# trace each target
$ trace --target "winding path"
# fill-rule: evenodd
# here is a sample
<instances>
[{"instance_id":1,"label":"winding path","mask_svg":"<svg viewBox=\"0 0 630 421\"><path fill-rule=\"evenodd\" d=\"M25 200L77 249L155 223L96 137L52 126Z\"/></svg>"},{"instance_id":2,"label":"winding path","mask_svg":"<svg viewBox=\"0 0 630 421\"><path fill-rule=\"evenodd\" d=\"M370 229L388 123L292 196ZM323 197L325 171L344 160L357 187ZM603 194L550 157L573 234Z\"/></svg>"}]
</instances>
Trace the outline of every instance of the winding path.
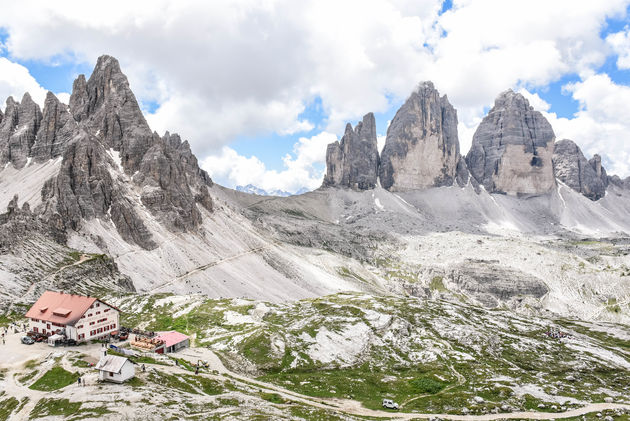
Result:
<instances>
[{"instance_id":1,"label":"winding path","mask_svg":"<svg viewBox=\"0 0 630 421\"><path fill-rule=\"evenodd\" d=\"M423 418L438 418L459 421L489 421L503 419L560 419L580 416L588 413L619 409L630 411L630 404L612 403L594 403L578 408L563 412L555 413L528 411L478 415L463 415L424 413L410 413L392 412L381 410L374 410L366 408L358 401L346 399L318 398L291 391L276 385L264 382L234 373L226 368L216 354L207 349L198 348L187 350L178 354L182 357L188 357L193 359L184 358L188 361L195 363L199 359L203 359L208 362L211 370L215 370L220 374L232 380L249 386L254 385L260 388L277 393L286 400L298 402L322 409L338 411L357 416L407 420ZM456 372L457 377L461 380L462 376ZM198 375L208 376L204 372Z\"/></svg>"},{"instance_id":2,"label":"winding path","mask_svg":"<svg viewBox=\"0 0 630 421\"><path fill-rule=\"evenodd\" d=\"M214 373L199 372L199 376L220 380L229 380L247 388L255 388L268 393L276 393L286 400L321 409L348 414L353 416L403 420L438 418L459 421L490 421L502 419L560 419L579 416L589 413L620 409L630 412L630 404L614 403L596 403L564 412L557 413L537 412L532 411L477 415L461 415L426 413L406 413L381 410L374 410L366 408L358 401L347 399L321 398L313 397L289 390L277 385L260 381L228 370L217 355L209 349L203 348L189 348L173 355L194 364L200 359L205 360L209 363L209 369ZM15 376L23 364L19 363L9 369L6 373L5 381L6 397L11 396L21 399L29 396L29 402L17 412L13 414L11 419L20 420L26 420L39 399L51 394L30 389L15 380ZM191 373L180 366L170 366L146 364L154 370L176 374ZM71 396L78 391L82 393L90 393L87 387L83 390L75 388L65 389L58 396ZM100 347L96 346L89 350L85 349L89 355L102 352ZM64 358L61 365L71 369L70 362ZM465 380L459 373L455 372L460 381ZM88 375L84 377L93 377L95 382L96 375Z\"/></svg>"}]
</instances>

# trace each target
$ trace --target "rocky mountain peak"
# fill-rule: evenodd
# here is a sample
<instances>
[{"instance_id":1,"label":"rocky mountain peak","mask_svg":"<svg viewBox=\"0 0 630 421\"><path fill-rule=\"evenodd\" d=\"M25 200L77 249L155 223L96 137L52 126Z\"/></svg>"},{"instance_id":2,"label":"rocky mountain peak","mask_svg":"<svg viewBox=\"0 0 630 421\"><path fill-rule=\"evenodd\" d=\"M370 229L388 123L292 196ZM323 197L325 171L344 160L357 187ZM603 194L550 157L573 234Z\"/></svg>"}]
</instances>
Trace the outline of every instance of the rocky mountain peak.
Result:
<instances>
[{"instance_id":1,"label":"rocky mountain peak","mask_svg":"<svg viewBox=\"0 0 630 421\"><path fill-rule=\"evenodd\" d=\"M31 149L31 155L36 162L42 162L62 155L68 142L78 133L78 126L69 111L67 106L61 103L57 97L52 92L48 92L45 100L43 113L41 123L34 143Z\"/></svg>"},{"instance_id":2,"label":"rocky mountain peak","mask_svg":"<svg viewBox=\"0 0 630 421\"><path fill-rule=\"evenodd\" d=\"M608 181L605 175L605 171L601 166L601 159L598 154L592 158L590 162L586 160L580 148L572 140L564 139L555 143L554 148L553 161L555 176L567 186L580 193L592 200L597 200L605 195L605 191ZM602 174L606 178L605 182Z\"/></svg>"},{"instance_id":3,"label":"rocky mountain peak","mask_svg":"<svg viewBox=\"0 0 630 421\"><path fill-rule=\"evenodd\" d=\"M118 61L113 57L105 55L99 58L92 74L86 83L84 75L80 75L73 84L73 90L70 100L70 111L76 120L85 123L85 127L91 135L96 136L107 146L114 150L123 152L123 167L127 170L135 172L138 168L142 155L151 147L153 136L134 95L129 86L129 82L121 70Z\"/></svg>"},{"instance_id":4,"label":"rocky mountain peak","mask_svg":"<svg viewBox=\"0 0 630 421\"><path fill-rule=\"evenodd\" d=\"M520 94L507 89L498 96L493 107L481 123L474 134L471 148L466 158L467 165L472 175L487 191L515 195L537 195L547 193L555 187L552 159L555 135L551 126L540 112L533 110L527 99Z\"/></svg>"},{"instance_id":5,"label":"rocky mountain peak","mask_svg":"<svg viewBox=\"0 0 630 421\"><path fill-rule=\"evenodd\" d=\"M432 82L427 81L419 85L397 112L388 129L386 141L382 154L379 174L381 183L384 188L395 191L400 191L452 185L458 178L467 179L467 173L457 177L458 164L461 160L457 128L457 112L449 102L446 96L440 96ZM459 166L461 171L466 172L463 161Z\"/></svg>"},{"instance_id":6,"label":"rocky mountain peak","mask_svg":"<svg viewBox=\"0 0 630 421\"><path fill-rule=\"evenodd\" d=\"M360 190L372 189L376 186L379 160L377 142L375 119L373 113L367 113L354 129L350 123L347 124L344 135L340 141L336 141L328 145L326 154L327 172L323 181L323 186L334 186L347 187Z\"/></svg>"},{"instance_id":7,"label":"rocky mountain peak","mask_svg":"<svg viewBox=\"0 0 630 421\"><path fill-rule=\"evenodd\" d=\"M21 102L17 102L11 97L7 98L6 105L5 114L0 125L0 163L5 164L11 162L15 168L22 168L26 163L36 136L42 118L42 114L38 105L34 102L29 94L25 93Z\"/></svg>"}]
</instances>

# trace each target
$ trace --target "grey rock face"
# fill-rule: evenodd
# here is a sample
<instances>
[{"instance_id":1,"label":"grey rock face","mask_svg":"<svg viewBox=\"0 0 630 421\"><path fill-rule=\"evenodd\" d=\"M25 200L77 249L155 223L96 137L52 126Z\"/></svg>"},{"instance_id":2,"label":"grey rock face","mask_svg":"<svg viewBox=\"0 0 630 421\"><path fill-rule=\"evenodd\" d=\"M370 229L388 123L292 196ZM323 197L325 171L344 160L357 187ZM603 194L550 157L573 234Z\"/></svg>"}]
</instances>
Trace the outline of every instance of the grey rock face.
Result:
<instances>
[{"instance_id":1,"label":"grey rock face","mask_svg":"<svg viewBox=\"0 0 630 421\"><path fill-rule=\"evenodd\" d=\"M7 104L4 117L0 126L0 162L3 164L10 162L17 168L21 168L26 164L42 118L42 114L38 105L34 103L29 94L25 93L20 104L16 102L10 96L7 100Z\"/></svg>"},{"instance_id":2,"label":"grey rock face","mask_svg":"<svg viewBox=\"0 0 630 421\"><path fill-rule=\"evenodd\" d=\"M70 100L70 110L75 119L92 135L98 138L107 147L120 152L123 167L126 171L133 172L137 171L143 156L153 143L153 135L142 113L135 97L129 86L128 80L121 70L118 61L110 56L100 56L94 70L87 83L84 76L79 76L73 85L73 90Z\"/></svg>"},{"instance_id":3,"label":"grey rock face","mask_svg":"<svg viewBox=\"0 0 630 421\"><path fill-rule=\"evenodd\" d=\"M607 187L609 183L609 178L605 169L601 164L601 158L599 154L595 154L588 162L594 170L598 178L600 178L605 187Z\"/></svg>"},{"instance_id":4,"label":"grey rock face","mask_svg":"<svg viewBox=\"0 0 630 421\"><path fill-rule=\"evenodd\" d=\"M630 190L630 177L623 179L616 175L615 175L608 177L608 179L609 183L621 188L625 189Z\"/></svg>"},{"instance_id":5,"label":"grey rock face","mask_svg":"<svg viewBox=\"0 0 630 421\"><path fill-rule=\"evenodd\" d=\"M605 171L601 166L601 158L597 155L588 162L579 147L571 140L565 139L555 143L554 148L553 160L555 176L569 187L592 200L597 200L604 196L607 184L607 176L605 176ZM605 184L603 176L606 180Z\"/></svg>"},{"instance_id":6,"label":"grey rock face","mask_svg":"<svg viewBox=\"0 0 630 421\"><path fill-rule=\"evenodd\" d=\"M537 278L517 270L500 266L493 261L468 260L465 264L460 264L453 269L449 276L460 288L473 296L485 306L490 307L497 307L499 303L526 296L541 298L549 291L544 282Z\"/></svg>"},{"instance_id":7,"label":"grey rock face","mask_svg":"<svg viewBox=\"0 0 630 421\"><path fill-rule=\"evenodd\" d=\"M555 136L551 126L541 113L533 110L528 101L520 94L509 90L500 94L490 112L483 120L474 134L471 148L466 158L468 168L474 178L490 192L504 193L512 195L537 195L546 193L555 188L555 181L552 162L553 146Z\"/></svg>"},{"instance_id":8,"label":"grey rock face","mask_svg":"<svg viewBox=\"0 0 630 421\"><path fill-rule=\"evenodd\" d=\"M327 172L323 182L323 186L339 186L362 190L372 189L376 186L379 161L375 120L373 113L367 113L354 129L348 122L345 133L340 142L336 141L328 145L326 154Z\"/></svg>"},{"instance_id":9,"label":"grey rock face","mask_svg":"<svg viewBox=\"0 0 630 421\"><path fill-rule=\"evenodd\" d=\"M457 179L464 180L466 171L464 165L459 165L459 177L457 174L460 157L457 129L457 113L445 95L441 97L431 82L423 82L411 95L397 112L388 129L386 142L382 153L379 174L381 185L388 190L399 191L422 189L432 187L453 185Z\"/></svg>"},{"instance_id":10,"label":"grey rock face","mask_svg":"<svg viewBox=\"0 0 630 421\"><path fill-rule=\"evenodd\" d=\"M109 56L101 56L87 83L82 75L75 81L70 102L70 112L83 129L107 148L119 153L121 164L126 174L133 175L132 181L142 187L142 202L156 217L170 229L176 231L194 230L201 222L201 216L196 203L211 211L212 203L207 187L212 185L212 181L206 172L200 169L197 160L192 153L188 142L182 142L178 135L167 134L162 138L151 132L125 76L121 71L117 60ZM118 204L115 200L112 206L122 207L119 214L126 214L130 205ZM133 240L151 246L143 234ZM129 225L139 225L138 219L132 219Z\"/></svg>"},{"instance_id":11,"label":"grey rock face","mask_svg":"<svg viewBox=\"0 0 630 421\"><path fill-rule=\"evenodd\" d=\"M99 141L83 133L67 146L58 176L48 181L42 192L42 201L46 203L45 217L50 218L58 214L68 229L78 230L83 220L96 218L111 219L123 239L137 244L147 249L155 248L156 246L142 220L133 209L133 205L122 189L112 178L109 168L114 164Z\"/></svg>"},{"instance_id":12,"label":"grey rock face","mask_svg":"<svg viewBox=\"0 0 630 421\"><path fill-rule=\"evenodd\" d=\"M36 162L42 162L62 155L67 144L78 134L79 130L77 123L73 118L67 106L61 103L58 99L52 92L48 92L45 101L42 120L34 143L31 149L31 155Z\"/></svg>"}]
</instances>

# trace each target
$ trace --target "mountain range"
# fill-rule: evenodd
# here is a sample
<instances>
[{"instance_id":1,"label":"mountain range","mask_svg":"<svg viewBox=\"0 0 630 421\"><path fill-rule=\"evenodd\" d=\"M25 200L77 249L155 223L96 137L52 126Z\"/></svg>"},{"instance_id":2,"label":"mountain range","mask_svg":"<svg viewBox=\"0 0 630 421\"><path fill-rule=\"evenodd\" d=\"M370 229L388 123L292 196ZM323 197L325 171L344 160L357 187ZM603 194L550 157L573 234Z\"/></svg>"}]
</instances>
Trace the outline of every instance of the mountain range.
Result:
<instances>
[{"instance_id":1,"label":"mountain range","mask_svg":"<svg viewBox=\"0 0 630 421\"><path fill-rule=\"evenodd\" d=\"M458 297L491 308L506 306L523 311L544 311L626 322L630 321L630 283L627 277L630 222L630 180L607 174L597 154L588 160L572 140L556 140L552 125L521 95L510 90L501 93L475 132L469 153L461 155L457 129L457 112L445 95L441 96L431 82L420 83L397 112L388 129L383 153L378 152L374 115L368 112L355 127L348 123L342 138L326 148L326 177L318 190L290 196L285 192L266 192L251 185L233 190L215 184L200 166L188 143L175 133L158 134L150 130L116 58L101 56L89 78L81 75L75 80L68 106L49 92L42 111L27 92L19 102L10 97L0 121L0 203L8 208L0 217L0 302L29 303L45 288L118 291L200 293L213 297L246 297L278 302L346 291L401 295ZM439 277L443 290L429 287ZM619 311L606 310L612 301L618 304Z\"/></svg>"},{"instance_id":2,"label":"mountain range","mask_svg":"<svg viewBox=\"0 0 630 421\"><path fill-rule=\"evenodd\" d=\"M261 196L269 196L286 197L294 195L298 195L306 193L311 191L305 187L300 188L299 190L294 193L292 193L278 189L267 191L252 184L248 184L244 186L240 185L235 186L235 190L240 192L258 195Z\"/></svg>"}]
</instances>

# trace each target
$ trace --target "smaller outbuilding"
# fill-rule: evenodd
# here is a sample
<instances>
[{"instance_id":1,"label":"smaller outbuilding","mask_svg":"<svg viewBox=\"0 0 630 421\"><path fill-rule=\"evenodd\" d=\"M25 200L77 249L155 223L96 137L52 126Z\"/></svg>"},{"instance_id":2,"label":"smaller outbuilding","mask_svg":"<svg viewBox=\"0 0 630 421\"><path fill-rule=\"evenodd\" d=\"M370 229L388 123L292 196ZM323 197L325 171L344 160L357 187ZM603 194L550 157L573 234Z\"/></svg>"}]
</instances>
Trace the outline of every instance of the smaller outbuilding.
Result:
<instances>
[{"instance_id":1,"label":"smaller outbuilding","mask_svg":"<svg viewBox=\"0 0 630 421\"><path fill-rule=\"evenodd\" d=\"M156 339L157 339L163 342L163 347L157 349L156 352L159 353L168 353L175 352L181 349L186 348L190 346L190 340L188 336L182 333L175 331L169 331L165 332L160 332Z\"/></svg>"},{"instance_id":2,"label":"smaller outbuilding","mask_svg":"<svg viewBox=\"0 0 630 421\"><path fill-rule=\"evenodd\" d=\"M135 375L135 368L133 363L125 357L110 355L103 355L95 367L99 372L99 381L108 381L118 383L122 383L127 380L133 378Z\"/></svg>"}]
</instances>

